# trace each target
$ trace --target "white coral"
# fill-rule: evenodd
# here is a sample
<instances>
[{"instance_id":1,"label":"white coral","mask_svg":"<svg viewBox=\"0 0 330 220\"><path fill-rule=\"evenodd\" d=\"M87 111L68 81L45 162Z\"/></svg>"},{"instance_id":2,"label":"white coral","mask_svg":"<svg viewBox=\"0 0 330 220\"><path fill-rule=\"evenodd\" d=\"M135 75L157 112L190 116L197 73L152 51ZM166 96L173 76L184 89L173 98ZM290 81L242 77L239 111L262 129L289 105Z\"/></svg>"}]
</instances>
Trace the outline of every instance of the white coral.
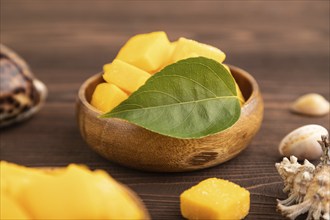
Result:
<instances>
[{"instance_id":1,"label":"white coral","mask_svg":"<svg viewBox=\"0 0 330 220\"><path fill-rule=\"evenodd\" d=\"M282 214L291 219L294 219L298 216L308 211L307 219L321 219L330 220L330 181L329 148L329 143L326 136L322 136L322 140L320 143L322 146L324 153L322 157L322 162L316 167L307 160L305 160L303 165L299 164L294 156L290 156L290 161L285 157L282 162L275 165L284 182L285 187L283 191L289 192L289 196L286 200L278 201L278 209ZM297 203L299 204L292 205L292 204Z\"/></svg>"}]
</instances>

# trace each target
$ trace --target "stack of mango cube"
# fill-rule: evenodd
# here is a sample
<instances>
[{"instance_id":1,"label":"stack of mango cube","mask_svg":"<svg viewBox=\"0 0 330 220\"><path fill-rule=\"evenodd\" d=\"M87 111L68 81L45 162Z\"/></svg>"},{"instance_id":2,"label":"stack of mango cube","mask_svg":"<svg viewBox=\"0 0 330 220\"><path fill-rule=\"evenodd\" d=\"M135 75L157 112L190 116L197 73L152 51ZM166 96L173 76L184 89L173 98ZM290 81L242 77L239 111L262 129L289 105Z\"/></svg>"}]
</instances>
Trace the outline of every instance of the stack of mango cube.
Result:
<instances>
[{"instance_id":1,"label":"stack of mango cube","mask_svg":"<svg viewBox=\"0 0 330 220\"><path fill-rule=\"evenodd\" d=\"M103 78L105 82L98 85L95 90L92 97L91 103L95 108L104 113L110 111L124 100L128 98L128 96L144 84L152 74L155 74L168 65L187 58L202 56L215 60L221 63L224 61L226 56L224 52L215 47L192 40L181 37L176 41L170 42L165 32L151 32L153 33L139 34L130 38L120 50L116 58L111 63L104 65L103 69L104 71ZM241 100L245 101L237 85L237 91Z\"/></svg>"}]
</instances>

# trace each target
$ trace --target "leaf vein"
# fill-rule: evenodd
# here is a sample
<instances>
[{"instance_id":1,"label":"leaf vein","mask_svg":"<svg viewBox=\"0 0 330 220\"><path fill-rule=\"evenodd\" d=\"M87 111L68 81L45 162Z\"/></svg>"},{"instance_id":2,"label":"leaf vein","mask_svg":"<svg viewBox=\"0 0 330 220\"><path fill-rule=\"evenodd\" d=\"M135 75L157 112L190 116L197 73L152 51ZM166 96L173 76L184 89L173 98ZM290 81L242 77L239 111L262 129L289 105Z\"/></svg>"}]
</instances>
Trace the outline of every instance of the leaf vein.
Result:
<instances>
[{"instance_id":1,"label":"leaf vein","mask_svg":"<svg viewBox=\"0 0 330 220\"><path fill-rule=\"evenodd\" d=\"M177 126L170 128L173 129L174 129L178 127L184 123L190 116L195 108L196 108L197 104L195 103L191 110L181 123L180 122Z\"/></svg>"},{"instance_id":2,"label":"leaf vein","mask_svg":"<svg viewBox=\"0 0 330 220\"><path fill-rule=\"evenodd\" d=\"M209 69L209 71L210 69L212 73L218 77L216 78L219 78L222 82L226 82L225 81L222 77L221 79L221 76L216 73L213 69L206 65L201 63L191 62L193 64L198 64L203 66ZM233 94L231 89L230 89L226 83L224 83L224 84L233 95L234 95L234 92ZM222 65L221 67L223 68Z\"/></svg>"},{"instance_id":3,"label":"leaf vein","mask_svg":"<svg viewBox=\"0 0 330 220\"><path fill-rule=\"evenodd\" d=\"M163 77L176 77L185 79L189 81L193 82L203 88L211 93L216 97L218 96L212 91L198 82L192 79L190 79L186 77L178 75L171 75L167 74L167 75L158 76L157 79Z\"/></svg>"},{"instance_id":4,"label":"leaf vein","mask_svg":"<svg viewBox=\"0 0 330 220\"><path fill-rule=\"evenodd\" d=\"M181 103L179 102L183 102L177 98L176 97L171 95L171 94L161 91L157 90L148 90L146 91L140 92L140 93L136 95L136 96L140 95L144 93L160 93L168 96L174 99L178 102Z\"/></svg>"},{"instance_id":5,"label":"leaf vein","mask_svg":"<svg viewBox=\"0 0 330 220\"><path fill-rule=\"evenodd\" d=\"M156 108L160 108L169 107L177 105L181 105L194 103L198 104L197 103L201 102L214 100L227 99L238 99L238 97L236 96L224 96L220 97L210 98L199 100L190 101L184 102L171 104L147 107L141 108L144 110L152 109ZM110 111L109 116L116 114L118 114L122 113L137 110L135 109L128 109L130 110L126 110L115 112L111 112ZM113 113L115 114L112 114Z\"/></svg>"}]
</instances>

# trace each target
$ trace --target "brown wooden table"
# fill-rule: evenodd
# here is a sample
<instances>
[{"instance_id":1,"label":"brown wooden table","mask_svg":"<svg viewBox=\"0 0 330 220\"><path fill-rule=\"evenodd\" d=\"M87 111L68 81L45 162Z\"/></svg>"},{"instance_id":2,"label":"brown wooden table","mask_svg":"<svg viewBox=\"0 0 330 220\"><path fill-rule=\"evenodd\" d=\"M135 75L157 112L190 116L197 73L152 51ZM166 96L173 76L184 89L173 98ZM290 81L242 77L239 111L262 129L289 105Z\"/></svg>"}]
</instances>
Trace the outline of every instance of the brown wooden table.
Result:
<instances>
[{"instance_id":1,"label":"brown wooden table","mask_svg":"<svg viewBox=\"0 0 330 220\"><path fill-rule=\"evenodd\" d=\"M329 1L294 1L290 2L278 1L248 1L192 1L73 1L1 0L1 42L14 49L27 60L35 73L48 86L49 94L46 104L40 113L25 123L2 130L0 135L1 159L29 166L64 166L70 163L86 164L92 168L105 169L118 180L128 185L140 195L154 219L181 219L179 204L179 196L181 192L205 178L216 177L227 179L246 187L251 193L251 209L246 219L283 219L276 211L276 198L285 198L282 182L273 164L281 160L277 147L282 137L292 130L302 125L314 123L324 126L329 129L329 115L317 118L305 117L290 113L288 109L292 101L301 95L310 92L320 93L329 100ZM181 36L198 40L218 47L227 53L227 62L243 68L251 73L258 81L262 91L265 103L265 114L261 130L247 149L237 157L221 165L200 171L184 173L148 173L122 167L104 159L92 151L82 140L76 125L75 112L75 102L78 88L85 79L94 74L101 71L102 65L112 60L119 49L129 37L137 33L151 32L155 30L165 30L173 41Z\"/></svg>"}]
</instances>

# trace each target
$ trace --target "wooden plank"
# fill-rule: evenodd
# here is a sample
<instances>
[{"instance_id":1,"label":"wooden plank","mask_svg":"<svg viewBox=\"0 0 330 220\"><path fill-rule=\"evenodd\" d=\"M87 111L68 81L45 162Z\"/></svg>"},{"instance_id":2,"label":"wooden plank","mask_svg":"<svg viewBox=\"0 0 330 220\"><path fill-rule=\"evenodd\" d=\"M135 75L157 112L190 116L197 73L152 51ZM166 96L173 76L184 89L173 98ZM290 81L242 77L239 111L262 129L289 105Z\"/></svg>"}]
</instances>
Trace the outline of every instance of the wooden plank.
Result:
<instances>
[{"instance_id":1,"label":"wooden plank","mask_svg":"<svg viewBox=\"0 0 330 220\"><path fill-rule=\"evenodd\" d=\"M290 113L288 109L294 99L307 92L317 92L329 99L329 1L293 1L289 2L277 1L191 1L83 1L1 0L1 42L13 48L28 61L36 75L47 84L49 91L47 102L42 111L26 123L0 130L0 160L6 160L30 166L64 166L70 163L83 163L94 169L105 169L115 178L131 187L141 196L154 219L181 219L179 207L179 196L181 192L207 177L219 177L233 181L249 189L251 193L251 210L247 219L283 219L276 211L276 198L284 198L281 181L273 164L281 160L277 147L281 139L290 131L300 126L313 123L321 125L329 129L329 115L317 118L305 117ZM195 39L218 47L227 53L227 62L248 70L257 80L261 88L265 103L265 114L262 128L249 147L237 157L219 166L199 171L184 173L149 173L126 168L107 161L92 151L82 140L76 125L75 112L75 102L78 89L81 83L90 76L101 71L103 64L109 62L115 57L118 50L129 37L135 34L156 30L165 30L173 41L182 36Z\"/></svg>"}]
</instances>

